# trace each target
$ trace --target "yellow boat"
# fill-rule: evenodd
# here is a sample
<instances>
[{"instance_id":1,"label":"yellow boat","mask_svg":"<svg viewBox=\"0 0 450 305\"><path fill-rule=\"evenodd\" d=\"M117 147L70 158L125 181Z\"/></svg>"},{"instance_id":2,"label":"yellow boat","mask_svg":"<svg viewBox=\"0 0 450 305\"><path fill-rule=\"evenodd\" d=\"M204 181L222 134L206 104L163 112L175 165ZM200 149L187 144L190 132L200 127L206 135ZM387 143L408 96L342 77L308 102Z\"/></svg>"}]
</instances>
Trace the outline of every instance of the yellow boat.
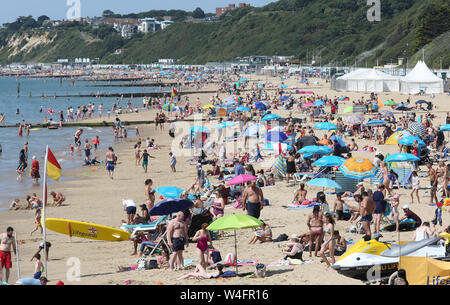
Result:
<instances>
[{"instance_id":1,"label":"yellow boat","mask_svg":"<svg viewBox=\"0 0 450 305\"><path fill-rule=\"evenodd\" d=\"M130 239L130 233L122 230L102 225L97 224L65 219L48 218L46 221L46 228L56 232L74 237L97 240L110 241L125 241Z\"/></svg>"}]
</instances>

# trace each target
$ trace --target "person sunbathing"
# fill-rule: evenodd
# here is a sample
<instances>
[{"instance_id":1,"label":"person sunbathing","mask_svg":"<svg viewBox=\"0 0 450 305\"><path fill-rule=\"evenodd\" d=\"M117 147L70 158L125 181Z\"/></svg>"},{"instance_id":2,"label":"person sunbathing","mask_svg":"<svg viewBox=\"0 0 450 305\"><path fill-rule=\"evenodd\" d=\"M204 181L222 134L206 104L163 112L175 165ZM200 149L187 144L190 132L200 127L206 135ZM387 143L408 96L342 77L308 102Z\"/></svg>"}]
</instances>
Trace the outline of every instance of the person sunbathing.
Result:
<instances>
[{"instance_id":1,"label":"person sunbathing","mask_svg":"<svg viewBox=\"0 0 450 305\"><path fill-rule=\"evenodd\" d=\"M216 265L216 272L207 273L205 269L199 264L197 264L194 272L181 276L178 280L186 279L190 278L194 278L199 280L204 279L218 278L219 277L223 274L223 265L220 264Z\"/></svg>"},{"instance_id":2,"label":"person sunbathing","mask_svg":"<svg viewBox=\"0 0 450 305\"><path fill-rule=\"evenodd\" d=\"M258 239L261 243L267 242L271 242L272 240L272 232L270 226L266 223L262 222L264 223L261 226L261 228L262 232L254 231L254 235L252 238L249 242L249 244L255 244Z\"/></svg>"}]
</instances>

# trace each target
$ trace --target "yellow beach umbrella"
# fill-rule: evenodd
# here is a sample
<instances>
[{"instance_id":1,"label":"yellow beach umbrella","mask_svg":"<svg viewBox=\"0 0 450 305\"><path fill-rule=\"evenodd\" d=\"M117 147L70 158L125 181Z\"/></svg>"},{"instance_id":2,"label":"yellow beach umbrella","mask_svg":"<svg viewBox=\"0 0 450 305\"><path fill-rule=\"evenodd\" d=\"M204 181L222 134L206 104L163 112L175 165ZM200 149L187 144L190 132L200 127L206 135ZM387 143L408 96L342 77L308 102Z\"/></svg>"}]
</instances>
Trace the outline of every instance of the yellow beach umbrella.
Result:
<instances>
[{"instance_id":1,"label":"yellow beach umbrella","mask_svg":"<svg viewBox=\"0 0 450 305\"><path fill-rule=\"evenodd\" d=\"M206 105L201 108L203 109L208 109L217 108L213 105L209 104L210 105Z\"/></svg>"},{"instance_id":2,"label":"yellow beach umbrella","mask_svg":"<svg viewBox=\"0 0 450 305\"><path fill-rule=\"evenodd\" d=\"M404 137L412 135L407 131L403 130L401 130L396 132L395 132L388 138L384 144L387 145L398 145L398 142Z\"/></svg>"},{"instance_id":3,"label":"yellow beach umbrella","mask_svg":"<svg viewBox=\"0 0 450 305\"><path fill-rule=\"evenodd\" d=\"M369 159L358 157L352 157L354 158L349 158L346 162L339 167L339 170L347 177L355 179L360 180L373 177L376 173L378 169L374 165Z\"/></svg>"}]
</instances>

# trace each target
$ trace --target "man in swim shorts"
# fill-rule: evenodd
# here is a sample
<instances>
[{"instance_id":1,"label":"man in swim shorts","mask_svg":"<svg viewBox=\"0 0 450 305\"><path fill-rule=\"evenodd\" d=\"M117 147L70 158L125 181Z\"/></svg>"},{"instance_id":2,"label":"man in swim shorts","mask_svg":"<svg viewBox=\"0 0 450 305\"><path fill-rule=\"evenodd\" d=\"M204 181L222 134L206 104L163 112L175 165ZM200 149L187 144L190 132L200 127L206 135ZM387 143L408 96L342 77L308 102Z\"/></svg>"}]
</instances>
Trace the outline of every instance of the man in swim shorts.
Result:
<instances>
[{"instance_id":1,"label":"man in swim shorts","mask_svg":"<svg viewBox=\"0 0 450 305\"><path fill-rule=\"evenodd\" d=\"M169 246L172 248L173 252L170 261L169 267L171 271L176 270L180 270L184 268L184 261L183 256L184 246L188 247L188 235L187 228L184 221L184 212L178 212L173 220L169 224L167 230L167 237Z\"/></svg>"},{"instance_id":2,"label":"man in swim shorts","mask_svg":"<svg viewBox=\"0 0 450 305\"><path fill-rule=\"evenodd\" d=\"M113 175L116 161L117 161L117 158L112 147L109 147L108 151L106 155L106 171L107 171L110 178L113 179Z\"/></svg>"},{"instance_id":3,"label":"man in swim shorts","mask_svg":"<svg viewBox=\"0 0 450 305\"><path fill-rule=\"evenodd\" d=\"M370 239L371 235L371 232L370 225L373 219L372 215L376 208L376 205L372 198L371 199L368 193L364 191L361 196L360 194L354 196L355 200L359 203L360 203L360 210L361 220L366 236L364 237Z\"/></svg>"},{"instance_id":4,"label":"man in swim shorts","mask_svg":"<svg viewBox=\"0 0 450 305\"><path fill-rule=\"evenodd\" d=\"M250 181L247 183L247 187L244 192L243 199L243 211L247 210L247 214L258 219L260 217L260 213L263 208L264 204L264 196L262 190L258 187L256 185L255 181Z\"/></svg>"},{"instance_id":5,"label":"man in swim shorts","mask_svg":"<svg viewBox=\"0 0 450 305\"><path fill-rule=\"evenodd\" d=\"M5 268L5 282L8 283L10 272L11 267L12 269L11 252L11 246L16 256L16 250L15 239L13 235L14 229L11 227L7 227L6 233L0 234L0 285L3 281L3 268Z\"/></svg>"}]
</instances>

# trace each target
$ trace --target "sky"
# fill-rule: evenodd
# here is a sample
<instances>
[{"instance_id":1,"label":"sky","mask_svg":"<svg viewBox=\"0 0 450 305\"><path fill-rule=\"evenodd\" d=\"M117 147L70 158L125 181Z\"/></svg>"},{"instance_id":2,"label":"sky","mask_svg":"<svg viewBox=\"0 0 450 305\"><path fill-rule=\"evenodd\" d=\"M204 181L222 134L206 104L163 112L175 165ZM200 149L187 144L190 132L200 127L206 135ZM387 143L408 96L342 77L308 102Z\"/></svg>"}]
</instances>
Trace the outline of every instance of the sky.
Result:
<instances>
[{"instance_id":1,"label":"sky","mask_svg":"<svg viewBox=\"0 0 450 305\"><path fill-rule=\"evenodd\" d=\"M55 20L65 19L70 8L76 6L72 3L76 1L80 1L80 7L81 17L88 17L101 16L104 10L109 9L116 13L135 13L147 11L154 9L182 9L187 11L191 11L200 6L206 13L210 13L215 12L215 7L222 7L226 6L230 3L235 3L236 5L240 2L249 3L254 6L263 6L275 0L201 0L128 0L30 0L14 0L12 1L2 1L2 7L0 11L0 25L5 23L14 21L18 17L32 15L35 19L42 15L46 15Z\"/></svg>"}]
</instances>

